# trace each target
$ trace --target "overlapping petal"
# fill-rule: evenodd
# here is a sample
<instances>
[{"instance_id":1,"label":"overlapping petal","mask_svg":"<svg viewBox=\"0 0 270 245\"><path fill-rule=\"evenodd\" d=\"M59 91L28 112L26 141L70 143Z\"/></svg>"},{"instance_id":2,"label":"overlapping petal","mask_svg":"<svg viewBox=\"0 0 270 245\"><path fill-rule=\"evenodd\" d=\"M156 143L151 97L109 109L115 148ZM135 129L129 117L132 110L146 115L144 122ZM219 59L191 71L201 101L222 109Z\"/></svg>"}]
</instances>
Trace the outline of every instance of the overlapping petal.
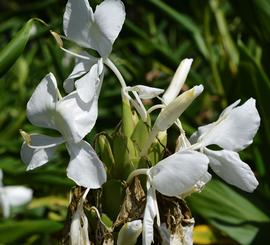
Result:
<instances>
[{"instance_id":1,"label":"overlapping petal","mask_svg":"<svg viewBox=\"0 0 270 245\"><path fill-rule=\"evenodd\" d=\"M209 164L213 171L219 176L223 179L230 184L235 186L245 191L249 192L253 192L256 188L258 186L258 182L254 174L249 166L244 162L240 158L238 153L231 151L225 150L217 151L213 151L206 148L203 150L210 160Z\"/></svg>"},{"instance_id":2,"label":"overlapping petal","mask_svg":"<svg viewBox=\"0 0 270 245\"><path fill-rule=\"evenodd\" d=\"M189 151L187 150L185 151L178 152L166 158L161 161L156 165L150 169L150 175L152 179L152 184L154 188L164 195L169 196L177 196L188 191L204 176L207 171L209 159L203 154L195 151Z\"/></svg>"},{"instance_id":3,"label":"overlapping petal","mask_svg":"<svg viewBox=\"0 0 270 245\"><path fill-rule=\"evenodd\" d=\"M89 72L92 66L98 62L98 59L92 56L90 56L87 52L83 52L79 55L82 55L90 59L88 60L86 60L81 58L77 58L75 62L75 65L71 73L66 80L65 80L63 85L65 90L67 93L71 93L74 89L75 88L74 83L74 79L76 79L82 76L88 72Z\"/></svg>"},{"instance_id":4,"label":"overlapping petal","mask_svg":"<svg viewBox=\"0 0 270 245\"><path fill-rule=\"evenodd\" d=\"M85 103L87 103L91 101L95 95L96 91L96 87L97 85L100 81L98 70L98 64L94 64L91 68L89 72L88 72L82 77L75 82L76 89L79 96Z\"/></svg>"},{"instance_id":5,"label":"overlapping petal","mask_svg":"<svg viewBox=\"0 0 270 245\"><path fill-rule=\"evenodd\" d=\"M86 141L82 141L75 144L69 144L67 145L70 155L70 161L67 170L67 176L71 179L77 184L84 187L89 188L100 188L106 180L106 172L103 164L92 147Z\"/></svg>"}]
</instances>

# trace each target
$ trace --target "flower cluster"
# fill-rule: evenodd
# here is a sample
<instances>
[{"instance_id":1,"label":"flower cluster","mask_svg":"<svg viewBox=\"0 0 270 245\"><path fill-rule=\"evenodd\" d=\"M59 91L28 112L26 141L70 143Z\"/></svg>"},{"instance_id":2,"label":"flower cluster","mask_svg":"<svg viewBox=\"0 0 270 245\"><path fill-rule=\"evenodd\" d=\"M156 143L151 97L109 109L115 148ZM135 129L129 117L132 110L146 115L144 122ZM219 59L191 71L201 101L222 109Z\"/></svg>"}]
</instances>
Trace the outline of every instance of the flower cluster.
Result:
<instances>
[{"instance_id":1,"label":"flower cluster","mask_svg":"<svg viewBox=\"0 0 270 245\"><path fill-rule=\"evenodd\" d=\"M238 152L251 144L260 124L260 118L252 98L239 107L240 100L235 102L224 110L216 122L201 127L188 139L181 125L180 117L197 96L203 92L203 85L198 85L179 95L181 89L188 75L193 59L184 59L180 64L167 90L140 85L131 87L126 85L124 78L109 58L113 44L119 34L125 19L125 9L123 3L119 0L105 0L93 11L87 0L68 0L65 11L63 24L65 37L83 48L94 49L100 57L93 57L85 51L77 54L62 47L60 48L66 52L76 57L76 63L73 70L64 82L64 88L67 93L63 98L60 94L55 77L52 73L47 74L37 87L27 105L27 117L32 124L39 127L54 129L59 133L59 137L36 134L31 134L21 131L24 141L21 150L21 156L29 171L45 164L51 159L58 145L65 144L70 157L67 169L67 176L79 186L86 187L87 191L78 204L78 208L73 217L71 227L71 244L89 244L87 217L83 210L83 204L89 189L101 188L107 180L109 167L104 165L91 145L83 139L94 127L98 114L98 100L104 77L104 66L110 68L119 80L121 87L122 100L128 107L132 105L136 112L131 116L139 115L136 120L151 124L149 120L152 111L161 109L145 143L140 146L140 152L133 155L138 159L147 159L156 140L162 132L166 134L167 129L174 125L178 127L180 132L175 153L165 158L159 160L149 168L136 168L131 170L126 184L131 184L135 176L143 174L147 176L146 187L147 192L146 203L142 220L134 220L126 223L119 232L118 244L125 244L128 239L130 244L135 244L138 237L142 231L143 244L150 245L154 239L154 223L162 227L156 191L167 197L184 197L194 192L199 192L212 177L208 170L209 166L219 176L227 182L245 191L252 192L257 187L258 183L250 167L240 159ZM147 110L142 100L156 98L160 99L160 104L155 105ZM184 236L187 245L192 242L189 229ZM210 150L209 145L217 145L224 150ZM130 124L134 123L134 118L130 118ZM127 139L128 148L130 143Z\"/></svg>"}]
</instances>

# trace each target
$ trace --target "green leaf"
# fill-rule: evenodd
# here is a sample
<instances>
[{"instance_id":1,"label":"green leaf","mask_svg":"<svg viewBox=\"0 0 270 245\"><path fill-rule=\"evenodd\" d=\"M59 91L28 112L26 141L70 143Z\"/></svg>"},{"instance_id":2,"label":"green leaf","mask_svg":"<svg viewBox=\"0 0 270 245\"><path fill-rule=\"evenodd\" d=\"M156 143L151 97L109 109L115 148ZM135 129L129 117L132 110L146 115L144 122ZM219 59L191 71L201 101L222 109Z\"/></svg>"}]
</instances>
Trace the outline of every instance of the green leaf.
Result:
<instances>
[{"instance_id":1,"label":"green leaf","mask_svg":"<svg viewBox=\"0 0 270 245\"><path fill-rule=\"evenodd\" d=\"M0 224L0 241L3 243L8 243L18 241L16 242L21 242L21 239L29 237L30 235L37 234L49 234L54 233L62 229L63 225L57 222L46 220L26 220L24 221L8 221Z\"/></svg>"},{"instance_id":2,"label":"green leaf","mask_svg":"<svg viewBox=\"0 0 270 245\"><path fill-rule=\"evenodd\" d=\"M34 24L35 19L30 19L24 26L14 37L2 51L1 49L0 56L0 76L1 76L9 70L11 66L15 63L18 58L22 53L30 37L32 28Z\"/></svg>"},{"instance_id":3,"label":"green leaf","mask_svg":"<svg viewBox=\"0 0 270 245\"><path fill-rule=\"evenodd\" d=\"M247 199L242 196L223 183L217 180L212 180L200 194L194 194L190 197L188 199L191 209L199 214L214 226L221 230L241 244L250 244L253 240L259 231L259 224L268 224L269 226L270 219L267 215Z\"/></svg>"}]
</instances>

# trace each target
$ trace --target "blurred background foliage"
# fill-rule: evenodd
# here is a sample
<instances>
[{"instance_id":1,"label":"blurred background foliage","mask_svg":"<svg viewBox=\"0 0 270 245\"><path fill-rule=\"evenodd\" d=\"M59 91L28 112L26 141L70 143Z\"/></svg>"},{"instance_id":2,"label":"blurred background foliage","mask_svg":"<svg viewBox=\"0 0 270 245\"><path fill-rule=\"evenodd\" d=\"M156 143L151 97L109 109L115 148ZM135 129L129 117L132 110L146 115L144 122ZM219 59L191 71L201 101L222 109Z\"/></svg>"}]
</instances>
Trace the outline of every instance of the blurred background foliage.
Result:
<instances>
[{"instance_id":1,"label":"blurred background foliage","mask_svg":"<svg viewBox=\"0 0 270 245\"><path fill-rule=\"evenodd\" d=\"M266 244L270 237L270 169L269 160L270 138L270 110L269 106L270 86L270 64L269 60L270 44L270 0L264 0L191 0L187 1L159 0L125 0L127 17L121 33L115 44L111 58L119 68L129 85L142 84L163 88L167 87L180 61L186 57L195 59L183 90L187 89L193 85L201 83L205 86L205 91L182 116L183 125L189 136L199 126L215 120L223 108L240 98L244 101L251 97L255 97L261 118L261 126L253 144L240 155L253 169L260 183L258 189L252 194L244 193L216 179L209 184L202 193L193 195L187 199L197 222L194 237L195 244ZM39 169L27 173L19 155L22 140L19 134L19 128L33 132L43 132L29 124L26 118L26 104L36 86L48 72L54 72L60 85L70 72L75 60L60 50L48 30L51 29L62 34L62 17L66 1L62 0L25 1L11 0L0 2L0 131L0 167L4 172L4 185L25 185L34 189L34 199L28 206L13 210L11 218L6 220L0 219L0 244L54 244L59 238L65 221L70 189L74 184L65 177L65 170L68 159L64 148L60 150L54 161ZM87 138L92 142L95 134L104 130L111 132L121 119L121 100L119 86L114 76L108 71L105 78L99 102L99 117L95 128ZM177 131L172 128L169 132L169 147L174 147ZM65 41L65 48L79 49L70 42ZM26 21L36 17L48 23L49 28L36 20ZM145 101L150 105L156 101ZM90 3L99 4L96 0Z\"/></svg>"}]
</instances>

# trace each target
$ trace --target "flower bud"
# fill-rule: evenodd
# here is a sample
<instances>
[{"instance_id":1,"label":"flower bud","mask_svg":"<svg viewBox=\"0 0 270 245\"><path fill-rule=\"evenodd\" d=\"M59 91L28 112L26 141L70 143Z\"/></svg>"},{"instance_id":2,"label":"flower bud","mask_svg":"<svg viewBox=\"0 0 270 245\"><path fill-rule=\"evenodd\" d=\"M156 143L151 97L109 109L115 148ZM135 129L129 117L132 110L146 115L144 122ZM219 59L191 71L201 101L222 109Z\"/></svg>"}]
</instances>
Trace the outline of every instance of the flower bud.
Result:
<instances>
[{"instance_id":1,"label":"flower bud","mask_svg":"<svg viewBox=\"0 0 270 245\"><path fill-rule=\"evenodd\" d=\"M168 88L164 94L163 97L165 104L169 104L171 102L176 98L180 91L186 79L192 63L193 59L184 59L180 64L177 69L171 82Z\"/></svg>"},{"instance_id":2,"label":"flower bud","mask_svg":"<svg viewBox=\"0 0 270 245\"><path fill-rule=\"evenodd\" d=\"M155 127L160 131L164 131L171 127L172 125L193 101L198 95L200 95L203 90L203 85L198 85L200 86L195 86L191 89L185 92L179 96L175 99L162 110L155 122L154 129Z\"/></svg>"}]
</instances>

